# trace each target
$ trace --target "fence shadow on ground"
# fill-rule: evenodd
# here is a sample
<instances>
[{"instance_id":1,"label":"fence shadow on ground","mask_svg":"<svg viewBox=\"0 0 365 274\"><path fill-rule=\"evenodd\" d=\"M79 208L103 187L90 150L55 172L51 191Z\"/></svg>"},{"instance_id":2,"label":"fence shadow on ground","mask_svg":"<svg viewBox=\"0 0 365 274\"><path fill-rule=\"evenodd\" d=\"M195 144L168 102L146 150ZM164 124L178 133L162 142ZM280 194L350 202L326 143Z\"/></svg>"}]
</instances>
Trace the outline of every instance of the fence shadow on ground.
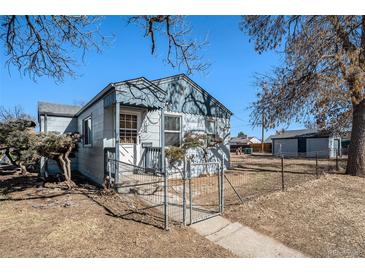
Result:
<instances>
[{"instance_id":1,"label":"fence shadow on ground","mask_svg":"<svg viewBox=\"0 0 365 274\"><path fill-rule=\"evenodd\" d=\"M231 206L250 201L275 192L284 191L287 189L321 177L324 174L344 174L346 163L346 158L339 158L331 159L325 158L283 157L279 157L271 155L246 155L242 156L232 155L230 164L230 169L225 172L229 184L225 183L225 206Z\"/></svg>"}]
</instances>

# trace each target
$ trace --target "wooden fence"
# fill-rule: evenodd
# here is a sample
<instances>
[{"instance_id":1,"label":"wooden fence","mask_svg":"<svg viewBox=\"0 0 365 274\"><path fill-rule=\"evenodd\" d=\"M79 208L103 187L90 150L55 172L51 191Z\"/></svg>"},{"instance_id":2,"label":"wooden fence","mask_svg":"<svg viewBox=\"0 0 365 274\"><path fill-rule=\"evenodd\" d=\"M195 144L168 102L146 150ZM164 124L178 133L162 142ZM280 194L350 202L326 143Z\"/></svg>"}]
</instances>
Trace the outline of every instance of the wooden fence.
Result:
<instances>
[{"instance_id":1,"label":"wooden fence","mask_svg":"<svg viewBox=\"0 0 365 274\"><path fill-rule=\"evenodd\" d=\"M253 150L253 152L263 152L261 151L262 149L262 144L251 144L250 146ZM264 146L264 152L267 153L271 153L272 151L272 144L270 143L265 143Z\"/></svg>"}]
</instances>

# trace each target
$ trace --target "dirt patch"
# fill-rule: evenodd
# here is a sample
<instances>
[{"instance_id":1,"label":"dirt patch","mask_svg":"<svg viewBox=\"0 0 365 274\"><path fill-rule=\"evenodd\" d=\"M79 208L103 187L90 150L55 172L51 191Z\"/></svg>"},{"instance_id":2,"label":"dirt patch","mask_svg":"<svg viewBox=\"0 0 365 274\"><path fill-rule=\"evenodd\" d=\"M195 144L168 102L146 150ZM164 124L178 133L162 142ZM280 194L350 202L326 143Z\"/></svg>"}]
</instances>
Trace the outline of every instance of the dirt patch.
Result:
<instances>
[{"instance_id":1,"label":"dirt patch","mask_svg":"<svg viewBox=\"0 0 365 274\"><path fill-rule=\"evenodd\" d=\"M47 184L41 188L33 175L26 179L14 175L0 176L0 224L0 257L7 257L235 257L232 253L210 242L190 229L173 225L169 233L157 227L151 219L159 217L156 215L143 213L131 210L131 204L136 206L136 201L120 199L118 196L101 194L99 190L91 185L85 184L72 191L68 191L60 184ZM156 219L156 224L160 221Z\"/></svg>"},{"instance_id":2,"label":"dirt patch","mask_svg":"<svg viewBox=\"0 0 365 274\"><path fill-rule=\"evenodd\" d=\"M365 179L356 177L341 175L326 175L317 180L310 181L294 186L284 192L278 191L252 199L239 206L226 207L225 216L233 221L237 221L278 240L292 248L297 249L312 257L365 257Z\"/></svg>"}]
</instances>

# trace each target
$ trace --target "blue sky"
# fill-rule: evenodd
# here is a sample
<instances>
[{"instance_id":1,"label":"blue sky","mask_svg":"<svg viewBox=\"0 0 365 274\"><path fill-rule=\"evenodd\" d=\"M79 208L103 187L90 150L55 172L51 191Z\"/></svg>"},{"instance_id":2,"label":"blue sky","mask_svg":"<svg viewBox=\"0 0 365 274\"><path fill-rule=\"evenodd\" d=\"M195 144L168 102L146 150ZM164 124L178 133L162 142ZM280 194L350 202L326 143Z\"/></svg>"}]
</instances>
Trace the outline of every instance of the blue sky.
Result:
<instances>
[{"instance_id":1,"label":"blue sky","mask_svg":"<svg viewBox=\"0 0 365 274\"><path fill-rule=\"evenodd\" d=\"M125 18L118 16L107 16L102 23L102 32L106 34L115 33L115 39L112 45L105 48L101 55L93 51L88 52L84 63L80 63L76 70L79 75L76 79L67 77L62 84L56 84L53 79L39 78L36 83L26 77L21 77L16 70L12 70L10 75L4 65L6 58L3 51L1 52L0 105L7 107L18 105L22 106L25 111L35 116L36 114L37 101L45 101L72 104L86 102L109 83L144 76L149 79L155 79L183 72L172 68L163 62L163 57L167 46L158 42L156 55L150 55L150 41L143 37L143 32L138 26L127 26ZM201 38L208 34L209 45L203 50L204 58L212 64L206 74L196 73L190 76L195 81L230 109L234 114L231 120L232 130L232 135L236 135L240 130L250 135L261 136L261 128L251 128L249 122L249 112L247 108L251 102L255 100L257 91L254 85L254 73L259 72L267 72L280 61L280 56L274 52L270 52L260 55L255 52L253 43L249 43L249 38L239 30L240 16L189 16L188 19L193 27L193 35ZM268 130L266 136L274 131Z\"/></svg>"}]
</instances>

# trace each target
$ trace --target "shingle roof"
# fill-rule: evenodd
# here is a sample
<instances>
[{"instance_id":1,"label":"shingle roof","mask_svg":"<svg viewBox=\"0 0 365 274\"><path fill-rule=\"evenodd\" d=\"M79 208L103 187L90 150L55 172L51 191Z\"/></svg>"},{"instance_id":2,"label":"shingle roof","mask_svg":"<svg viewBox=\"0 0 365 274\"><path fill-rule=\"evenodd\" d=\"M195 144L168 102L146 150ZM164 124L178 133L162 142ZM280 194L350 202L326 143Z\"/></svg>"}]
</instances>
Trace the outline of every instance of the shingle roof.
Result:
<instances>
[{"instance_id":1,"label":"shingle roof","mask_svg":"<svg viewBox=\"0 0 365 274\"><path fill-rule=\"evenodd\" d=\"M250 141L249 140L248 138L236 137L232 137L229 142L231 145L246 144Z\"/></svg>"},{"instance_id":2,"label":"shingle roof","mask_svg":"<svg viewBox=\"0 0 365 274\"><path fill-rule=\"evenodd\" d=\"M81 106L58 104L46 102L38 102L38 114L60 115L63 116L74 116L81 108Z\"/></svg>"},{"instance_id":3,"label":"shingle roof","mask_svg":"<svg viewBox=\"0 0 365 274\"><path fill-rule=\"evenodd\" d=\"M278 134L271 135L264 141L267 143L272 141L272 139L292 138L301 137L305 137L316 136L320 134L321 133L317 130L313 129L301 129L299 130L287 130L283 132Z\"/></svg>"}]
</instances>

